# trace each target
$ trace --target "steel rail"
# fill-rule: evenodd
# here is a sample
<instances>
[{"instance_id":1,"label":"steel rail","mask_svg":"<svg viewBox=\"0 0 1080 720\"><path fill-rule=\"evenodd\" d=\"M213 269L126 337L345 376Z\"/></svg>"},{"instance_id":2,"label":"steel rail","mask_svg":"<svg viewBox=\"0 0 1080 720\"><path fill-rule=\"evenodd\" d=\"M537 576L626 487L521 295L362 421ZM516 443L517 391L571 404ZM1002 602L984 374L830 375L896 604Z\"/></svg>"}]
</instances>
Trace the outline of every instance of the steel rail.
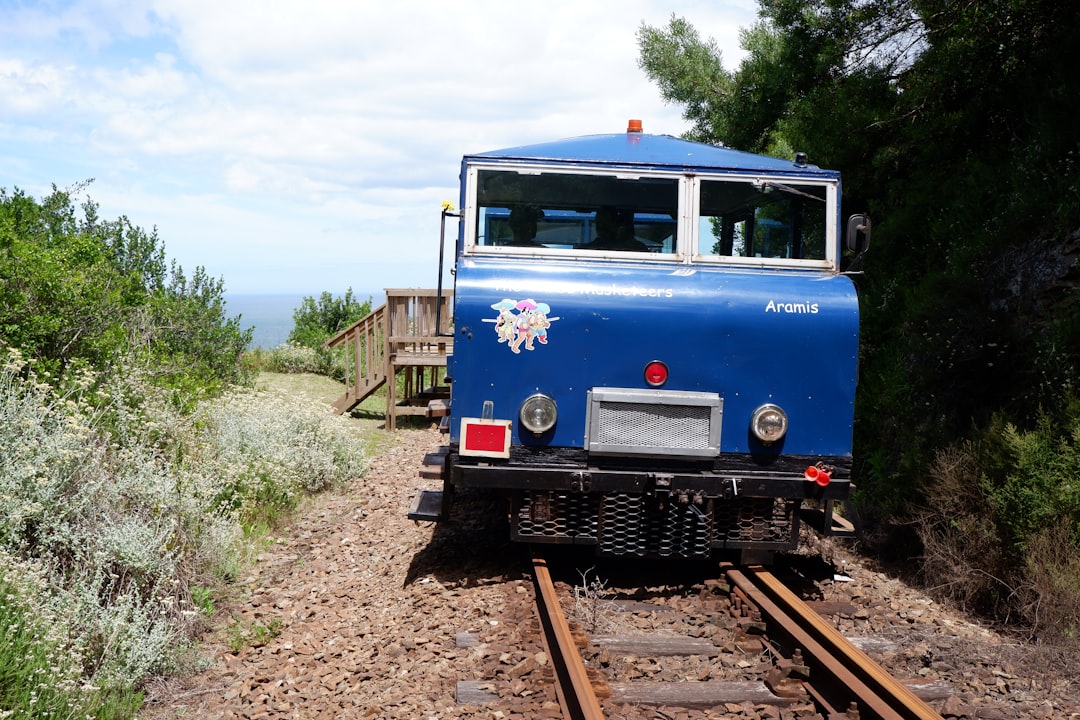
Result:
<instances>
[{"instance_id":1,"label":"steel rail","mask_svg":"<svg viewBox=\"0 0 1080 720\"><path fill-rule=\"evenodd\" d=\"M556 690L566 720L603 720L604 716L563 613L545 560L535 548L532 552L533 573L538 613L543 631L544 644L556 674Z\"/></svg>"},{"instance_id":2,"label":"steel rail","mask_svg":"<svg viewBox=\"0 0 1080 720\"><path fill-rule=\"evenodd\" d=\"M826 622L765 569L759 566L750 566L744 573L725 563L723 567L728 577L792 643L802 648L805 663L812 665L811 676L815 685L813 693L825 701L841 705L840 710L852 699L856 702L861 720L943 720L941 716ZM832 678L833 683L823 682L822 674Z\"/></svg>"}]
</instances>

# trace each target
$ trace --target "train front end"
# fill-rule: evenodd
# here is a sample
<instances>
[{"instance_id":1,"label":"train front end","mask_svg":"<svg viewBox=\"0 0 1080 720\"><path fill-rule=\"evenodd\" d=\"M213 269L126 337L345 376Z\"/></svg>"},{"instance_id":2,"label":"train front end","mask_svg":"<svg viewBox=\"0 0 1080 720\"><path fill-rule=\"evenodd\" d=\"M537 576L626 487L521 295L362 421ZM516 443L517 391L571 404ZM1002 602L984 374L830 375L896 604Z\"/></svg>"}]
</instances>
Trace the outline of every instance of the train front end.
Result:
<instances>
[{"instance_id":1,"label":"train front end","mask_svg":"<svg viewBox=\"0 0 1080 720\"><path fill-rule=\"evenodd\" d=\"M456 261L449 442L444 469L444 503L462 488L484 488L506 496L514 540L593 545L603 555L702 557L716 550L739 550L745 559L796 547L801 511L813 506L828 519L834 502L849 497L859 315L855 287L840 271L839 176L814 167L632 130L624 134L595 136L465 157L462 170L462 209Z\"/></svg>"}]
</instances>

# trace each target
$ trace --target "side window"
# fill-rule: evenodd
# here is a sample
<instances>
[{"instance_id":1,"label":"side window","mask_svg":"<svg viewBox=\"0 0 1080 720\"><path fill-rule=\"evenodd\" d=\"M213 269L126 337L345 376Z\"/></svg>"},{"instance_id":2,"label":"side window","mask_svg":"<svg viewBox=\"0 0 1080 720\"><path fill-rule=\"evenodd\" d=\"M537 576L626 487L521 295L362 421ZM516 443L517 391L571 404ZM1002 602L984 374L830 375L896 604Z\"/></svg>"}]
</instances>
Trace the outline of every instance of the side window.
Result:
<instances>
[{"instance_id":1,"label":"side window","mask_svg":"<svg viewBox=\"0 0 1080 720\"><path fill-rule=\"evenodd\" d=\"M698 255L709 257L746 257L825 260L825 227L826 187L817 185L787 184L770 181L721 181L703 180L701 184L699 226Z\"/></svg>"}]
</instances>

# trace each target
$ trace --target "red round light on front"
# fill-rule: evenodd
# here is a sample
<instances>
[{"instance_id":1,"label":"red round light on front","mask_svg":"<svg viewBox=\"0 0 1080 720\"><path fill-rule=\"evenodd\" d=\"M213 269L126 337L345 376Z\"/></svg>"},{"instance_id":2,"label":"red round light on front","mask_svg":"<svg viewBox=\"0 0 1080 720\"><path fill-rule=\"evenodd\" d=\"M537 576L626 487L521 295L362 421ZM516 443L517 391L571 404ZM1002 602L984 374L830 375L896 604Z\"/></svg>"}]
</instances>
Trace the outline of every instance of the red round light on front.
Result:
<instances>
[{"instance_id":1,"label":"red round light on front","mask_svg":"<svg viewBox=\"0 0 1080 720\"><path fill-rule=\"evenodd\" d=\"M655 387L663 385L667 381L669 372L666 364L660 361L651 361L646 366L644 372L645 379L648 384Z\"/></svg>"}]
</instances>

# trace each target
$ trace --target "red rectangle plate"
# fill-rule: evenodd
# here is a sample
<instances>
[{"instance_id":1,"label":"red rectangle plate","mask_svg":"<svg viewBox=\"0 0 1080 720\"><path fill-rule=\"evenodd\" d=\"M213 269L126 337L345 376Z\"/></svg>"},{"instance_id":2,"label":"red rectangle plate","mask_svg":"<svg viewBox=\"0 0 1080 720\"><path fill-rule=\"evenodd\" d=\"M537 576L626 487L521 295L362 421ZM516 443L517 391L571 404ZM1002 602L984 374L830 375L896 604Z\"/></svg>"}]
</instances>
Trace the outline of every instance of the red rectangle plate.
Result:
<instances>
[{"instance_id":1,"label":"red rectangle plate","mask_svg":"<svg viewBox=\"0 0 1080 720\"><path fill-rule=\"evenodd\" d=\"M462 418L460 434L460 455L465 456L470 456L500 458L509 458L509 450L511 435L510 420L485 420L478 418Z\"/></svg>"}]
</instances>

